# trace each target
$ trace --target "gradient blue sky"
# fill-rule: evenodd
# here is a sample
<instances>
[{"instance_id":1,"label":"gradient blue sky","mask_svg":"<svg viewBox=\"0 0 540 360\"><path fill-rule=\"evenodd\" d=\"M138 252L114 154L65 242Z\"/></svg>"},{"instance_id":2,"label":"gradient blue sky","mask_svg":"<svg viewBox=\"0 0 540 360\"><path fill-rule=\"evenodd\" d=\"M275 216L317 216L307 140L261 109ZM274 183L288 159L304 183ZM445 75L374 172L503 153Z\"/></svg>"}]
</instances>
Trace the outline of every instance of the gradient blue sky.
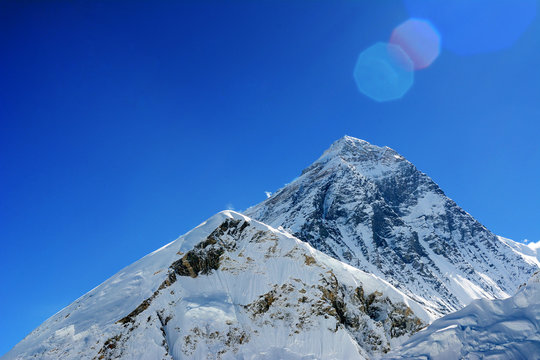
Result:
<instances>
[{"instance_id":1,"label":"gradient blue sky","mask_svg":"<svg viewBox=\"0 0 540 360\"><path fill-rule=\"evenodd\" d=\"M378 41L387 41L393 28L409 17L403 4L397 1L237 1L217 3L198 1L174 2L114 1L1 1L0 6L0 241L0 354L6 352L41 322L130 263L179 236L220 210L230 207L240 211L264 199L266 191L274 191L294 178L335 140L346 134L396 149L435 180L449 196L494 232L518 240L540 240L540 22L537 17L513 47L492 53L461 57L445 50L430 68L417 72L414 86L402 100L379 104L358 93L351 73L359 52Z\"/></svg>"}]
</instances>

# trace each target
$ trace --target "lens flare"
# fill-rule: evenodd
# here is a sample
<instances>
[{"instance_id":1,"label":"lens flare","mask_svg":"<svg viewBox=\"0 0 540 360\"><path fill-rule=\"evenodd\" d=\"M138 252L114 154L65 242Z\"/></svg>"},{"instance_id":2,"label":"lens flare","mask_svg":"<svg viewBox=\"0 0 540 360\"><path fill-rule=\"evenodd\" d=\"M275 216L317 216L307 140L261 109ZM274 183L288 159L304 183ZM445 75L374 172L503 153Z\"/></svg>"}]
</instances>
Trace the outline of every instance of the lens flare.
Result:
<instances>
[{"instance_id":1,"label":"lens flare","mask_svg":"<svg viewBox=\"0 0 540 360\"><path fill-rule=\"evenodd\" d=\"M359 56L354 69L354 78L359 91L371 98L377 101L381 102L393 100L401 98L411 87L414 81L414 67L412 62L408 55L398 45L379 42L363 51Z\"/></svg>"},{"instance_id":2,"label":"lens flare","mask_svg":"<svg viewBox=\"0 0 540 360\"><path fill-rule=\"evenodd\" d=\"M413 63L414 69L422 69L428 67L438 56L440 52L440 38L437 32L428 21L417 19L410 19L395 28L390 39L390 43L400 46L403 51L409 56Z\"/></svg>"},{"instance_id":3,"label":"lens flare","mask_svg":"<svg viewBox=\"0 0 540 360\"><path fill-rule=\"evenodd\" d=\"M497 51L507 48L513 45L525 31L536 16L537 0L407 0L403 0L411 17L429 19L441 34L443 47L459 55L467 55Z\"/></svg>"}]
</instances>

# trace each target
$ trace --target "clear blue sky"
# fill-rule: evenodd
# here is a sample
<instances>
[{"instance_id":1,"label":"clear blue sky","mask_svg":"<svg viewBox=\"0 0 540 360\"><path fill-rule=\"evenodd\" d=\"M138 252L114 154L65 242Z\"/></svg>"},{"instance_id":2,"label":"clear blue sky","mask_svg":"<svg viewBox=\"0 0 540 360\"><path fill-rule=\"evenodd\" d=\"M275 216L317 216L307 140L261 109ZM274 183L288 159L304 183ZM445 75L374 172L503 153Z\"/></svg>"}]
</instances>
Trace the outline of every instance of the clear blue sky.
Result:
<instances>
[{"instance_id":1,"label":"clear blue sky","mask_svg":"<svg viewBox=\"0 0 540 360\"><path fill-rule=\"evenodd\" d=\"M179 236L217 212L230 206L239 211L266 198L264 192L275 190L294 178L335 140L346 134L396 149L435 180L449 196L494 232L518 240L540 240L540 23L538 16L512 47L500 51L462 57L444 49L432 66L416 73L414 87L400 101L377 103L357 92L352 73L359 52L376 42L387 41L394 27L409 18L404 4L397 1L254 1L213 3L198 1L176 2L110 1L4 1L0 3L0 292L0 354L6 352L41 322L130 263Z\"/></svg>"}]
</instances>

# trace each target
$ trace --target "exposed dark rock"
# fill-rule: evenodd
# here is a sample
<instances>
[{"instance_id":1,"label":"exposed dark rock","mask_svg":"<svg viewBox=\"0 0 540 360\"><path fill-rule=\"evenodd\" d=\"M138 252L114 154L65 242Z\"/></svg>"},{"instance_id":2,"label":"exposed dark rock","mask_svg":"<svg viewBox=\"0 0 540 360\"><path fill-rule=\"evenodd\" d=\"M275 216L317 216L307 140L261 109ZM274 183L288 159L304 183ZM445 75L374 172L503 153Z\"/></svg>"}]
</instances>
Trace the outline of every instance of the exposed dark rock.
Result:
<instances>
[{"instance_id":1,"label":"exposed dark rock","mask_svg":"<svg viewBox=\"0 0 540 360\"><path fill-rule=\"evenodd\" d=\"M94 358L94 360L108 360L113 359L118 357L116 353L117 348L119 347L119 343L122 339L122 335L115 335L105 341L102 347Z\"/></svg>"},{"instance_id":2,"label":"exposed dark rock","mask_svg":"<svg viewBox=\"0 0 540 360\"><path fill-rule=\"evenodd\" d=\"M159 294L159 290L155 292L154 292L152 296L144 300L136 309L131 312L126 316L116 322L121 324L126 325L135 321L135 318L149 307L153 299Z\"/></svg>"},{"instance_id":3,"label":"exposed dark rock","mask_svg":"<svg viewBox=\"0 0 540 360\"><path fill-rule=\"evenodd\" d=\"M260 315L266 313L270 308L276 299L276 295L275 291L271 291L261 296L257 301L252 304L247 306L247 308L252 311L250 312L254 315Z\"/></svg>"},{"instance_id":4,"label":"exposed dark rock","mask_svg":"<svg viewBox=\"0 0 540 360\"><path fill-rule=\"evenodd\" d=\"M169 267L169 272L167 277L153 294L142 302L138 307L126 316L118 321L118 323L126 325L134 322L137 316L148 308L153 300L161 291L174 283L178 276L187 276L196 277L199 275L206 275L219 268L221 255L227 250L232 250L235 246L234 242L227 242L222 239L226 236L239 236L242 231L250 224L245 221L227 219L204 240L199 243L191 250L184 254L182 258L172 263Z\"/></svg>"}]
</instances>

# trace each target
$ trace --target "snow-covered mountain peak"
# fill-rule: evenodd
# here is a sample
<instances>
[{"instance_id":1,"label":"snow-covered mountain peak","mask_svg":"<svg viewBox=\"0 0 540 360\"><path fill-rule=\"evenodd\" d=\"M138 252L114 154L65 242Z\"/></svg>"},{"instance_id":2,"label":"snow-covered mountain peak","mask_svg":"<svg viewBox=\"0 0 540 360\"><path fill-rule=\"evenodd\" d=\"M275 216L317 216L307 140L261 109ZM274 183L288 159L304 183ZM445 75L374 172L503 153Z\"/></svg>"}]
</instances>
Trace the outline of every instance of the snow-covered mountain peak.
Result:
<instances>
[{"instance_id":1,"label":"snow-covered mountain peak","mask_svg":"<svg viewBox=\"0 0 540 360\"><path fill-rule=\"evenodd\" d=\"M351 265L384 278L438 315L454 311L479 298L507 298L538 269L540 263L513 241L497 237L445 195L436 183L395 151L387 147L379 147L349 136L337 140L317 161L303 171L300 177L275 193L269 198L244 212L250 217L261 221L275 228L281 227L325 253Z\"/></svg>"},{"instance_id":2,"label":"snow-covered mountain peak","mask_svg":"<svg viewBox=\"0 0 540 360\"><path fill-rule=\"evenodd\" d=\"M374 145L365 140L346 135L341 138L335 141L324 153L335 152L333 153L341 152L344 154L348 153L361 152L370 152L374 153L379 152L383 152L388 148Z\"/></svg>"},{"instance_id":3,"label":"snow-covered mountain peak","mask_svg":"<svg viewBox=\"0 0 540 360\"><path fill-rule=\"evenodd\" d=\"M228 210L218 213L189 232L124 269L46 321L4 356L2 360L37 358L47 360L167 359L364 359L382 356L435 319L460 309L422 332L403 351L438 351L439 336L451 334L444 346L451 351L473 350L494 331L497 335L493 344L509 342L509 350L534 346L540 349L537 333L540 326L540 264L537 245L520 244L493 234L445 195L436 183L391 148L374 146L365 141L346 136L337 141L298 178L243 214Z\"/></svg>"},{"instance_id":4,"label":"snow-covered mountain peak","mask_svg":"<svg viewBox=\"0 0 540 360\"><path fill-rule=\"evenodd\" d=\"M382 148L371 144L367 141L346 135L345 136L335 141L324 153L325 154L349 153L361 151L382 151Z\"/></svg>"},{"instance_id":5,"label":"snow-covered mountain peak","mask_svg":"<svg viewBox=\"0 0 540 360\"><path fill-rule=\"evenodd\" d=\"M364 176L369 177L379 177L392 171L396 164L403 162L411 165L405 158L389 147L381 147L373 145L366 141L349 136L344 136L333 143L322 155L322 156L309 167L302 172L305 173L313 169L322 167L329 168L343 166L352 166Z\"/></svg>"}]
</instances>

